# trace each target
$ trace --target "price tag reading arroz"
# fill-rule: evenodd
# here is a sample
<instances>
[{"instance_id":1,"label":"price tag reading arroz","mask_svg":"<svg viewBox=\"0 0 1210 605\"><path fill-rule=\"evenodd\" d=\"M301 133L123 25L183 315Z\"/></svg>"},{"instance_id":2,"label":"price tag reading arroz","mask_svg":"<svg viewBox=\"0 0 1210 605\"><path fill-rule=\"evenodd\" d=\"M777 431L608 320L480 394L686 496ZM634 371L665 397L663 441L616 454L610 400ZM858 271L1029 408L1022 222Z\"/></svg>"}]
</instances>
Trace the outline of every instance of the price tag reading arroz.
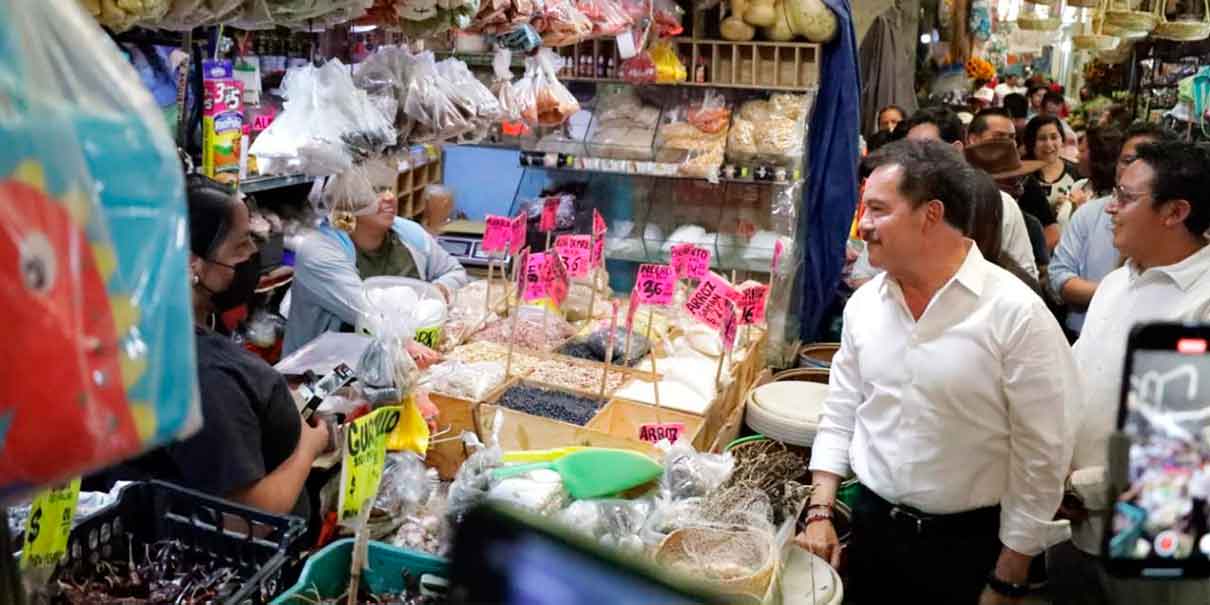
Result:
<instances>
[{"instance_id":1,"label":"price tag reading arroz","mask_svg":"<svg viewBox=\"0 0 1210 605\"><path fill-rule=\"evenodd\" d=\"M739 289L739 308L740 316L739 321L740 325L750 325L764 323L766 314L766 303L769 290L769 286L762 284L751 284Z\"/></svg>"},{"instance_id":2,"label":"price tag reading arroz","mask_svg":"<svg viewBox=\"0 0 1210 605\"><path fill-rule=\"evenodd\" d=\"M639 440L651 443L656 443L663 439L667 439L671 443L675 444L684 430L684 423L647 423L640 425L639 436Z\"/></svg>"},{"instance_id":3,"label":"price tag reading arroz","mask_svg":"<svg viewBox=\"0 0 1210 605\"><path fill-rule=\"evenodd\" d=\"M561 235L556 238L555 247L560 257L564 259L568 273L572 277L583 277L589 274L591 269L592 239L589 235Z\"/></svg>"},{"instance_id":4,"label":"price tag reading arroz","mask_svg":"<svg viewBox=\"0 0 1210 605\"><path fill-rule=\"evenodd\" d=\"M671 250L671 263L679 279L700 279L709 273L711 254L709 250L692 244L679 244L673 246Z\"/></svg>"},{"instance_id":5,"label":"price tag reading arroz","mask_svg":"<svg viewBox=\"0 0 1210 605\"><path fill-rule=\"evenodd\" d=\"M80 479L77 478L65 484L50 488L38 494L31 503L30 514L25 527L25 537L22 552L21 565L23 569L55 567L66 553L80 487Z\"/></svg>"},{"instance_id":6,"label":"price tag reading arroz","mask_svg":"<svg viewBox=\"0 0 1210 605\"><path fill-rule=\"evenodd\" d=\"M340 524L347 524L355 522L363 506L370 506L376 497L384 466L388 438L401 421L403 408L399 406L390 406L380 408L371 413L351 421L347 426L342 463L339 501L338 506Z\"/></svg>"},{"instance_id":7,"label":"price tag reading arroz","mask_svg":"<svg viewBox=\"0 0 1210 605\"><path fill-rule=\"evenodd\" d=\"M639 303L662 306L669 304L673 301L676 282L676 274L672 267L667 265L643 264L638 269L635 287L635 295Z\"/></svg>"},{"instance_id":8,"label":"price tag reading arroz","mask_svg":"<svg viewBox=\"0 0 1210 605\"><path fill-rule=\"evenodd\" d=\"M734 314L735 301L739 297L730 284L713 273L708 272L703 280L691 294L684 307L688 313L699 321L717 331L722 331L728 314Z\"/></svg>"},{"instance_id":9,"label":"price tag reading arroz","mask_svg":"<svg viewBox=\"0 0 1210 605\"><path fill-rule=\"evenodd\" d=\"M485 220L486 225L481 247L484 252L491 253L498 253L506 251L509 247L512 235L512 219L488 214Z\"/></svg>"}]
</instances>

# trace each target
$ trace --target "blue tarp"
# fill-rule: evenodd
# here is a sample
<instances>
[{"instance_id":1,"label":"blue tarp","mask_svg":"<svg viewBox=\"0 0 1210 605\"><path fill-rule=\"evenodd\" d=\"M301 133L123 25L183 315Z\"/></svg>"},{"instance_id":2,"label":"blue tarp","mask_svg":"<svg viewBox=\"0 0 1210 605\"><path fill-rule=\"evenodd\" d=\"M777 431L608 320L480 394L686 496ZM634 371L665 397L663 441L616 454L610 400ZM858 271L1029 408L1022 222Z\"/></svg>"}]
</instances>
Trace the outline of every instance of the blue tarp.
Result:
<instances>
[{"instance_id":1,"label":"blue tarp","mask_svg":"<svg viewBox=\"0 0 1210 605\"><path fill-rule=\"evenodd\" d=\"M808 176L799 213L799 235L805 237L799 280L801 335L804 341L813 341L821 333L823 316L835 297L845 257L845 245L857 203L858 136L860 125L860 81L856 40L849 0L823 0L838 19L838 36L823 47L819 90L808 133Z\"/></svg>"}]
</instances>

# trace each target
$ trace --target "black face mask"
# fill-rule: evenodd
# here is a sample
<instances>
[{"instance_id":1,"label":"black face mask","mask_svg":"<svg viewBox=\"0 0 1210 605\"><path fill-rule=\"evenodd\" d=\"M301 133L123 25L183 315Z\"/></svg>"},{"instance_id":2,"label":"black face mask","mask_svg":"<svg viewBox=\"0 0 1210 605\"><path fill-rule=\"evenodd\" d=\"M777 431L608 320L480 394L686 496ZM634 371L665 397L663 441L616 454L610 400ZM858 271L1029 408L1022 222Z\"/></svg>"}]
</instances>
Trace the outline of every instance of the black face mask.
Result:
<instances>
[{"instance_id":1,"label":"black face mask","mask_svg":"<svg viewBox=\"0 0 1210 605\"><path fill-rule=\"evenodd\" d=\"M258 251L246 260L233 266L228 266L234 270L234 278L228 287L220 292L213 293L212 300L217 311L221 313L239 306L248 302L254 294L259 281L261 265Z\"/></svg>"}]
</instances>

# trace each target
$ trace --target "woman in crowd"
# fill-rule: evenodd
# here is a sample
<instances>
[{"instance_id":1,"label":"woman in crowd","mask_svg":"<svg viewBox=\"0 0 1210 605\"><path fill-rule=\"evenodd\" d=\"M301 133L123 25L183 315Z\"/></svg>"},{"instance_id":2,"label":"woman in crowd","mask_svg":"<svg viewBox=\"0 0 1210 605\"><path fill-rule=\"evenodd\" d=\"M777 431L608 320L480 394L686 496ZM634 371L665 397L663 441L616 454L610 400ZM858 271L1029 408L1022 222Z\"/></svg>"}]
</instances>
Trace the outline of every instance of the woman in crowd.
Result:
<instances>
[{"instance_id":1,"label":"woman in crowd","mask_svg":"<svg viewBox=\"0 0 1210 605\"><path fill-rule=\"evenodd\" d=\"M1123 142L1122 132L1114 127L1095 127L1088 131L1081 144L1079 168L1086 178L1078 182L1072 193L1073 212L1085 202L1112 194L1114 186L1118 156Z\"/></svg>"},{"instance_id":2,"label":"woman in crowd","mask_svg":"<svg viewBox=\"0 0 1210 605\"><path fill-rule=\"evenodd\" d=\"M314 461L331 447L329 430L323 422L312 426L302 420L284 377L262 360L214 329L217 315L247 302L255 292L260 272L259 253L251 235L249 211L244 202L228 187L195 174L187 182L190 241L189 279L192 287L199 392L203 422L201 429L189 438L161 447L98 477L98 482L114 479L161 479L273 513L293 514L308 520L311 506L304 486Z\"/></svg>"},{"instance_id":3,"label":"woman in crowd","mask_svg":"<svg viewBox=\"0 0 1210 605\"><path fill-rule=\"evenodd\" d=\"M1062 123L1058 117L1047 115L1040 115L1031 119L1026 128L1025 139L1026 159L1045 162L1041 169L1027 177L1026 189L1031 189L1030 181L1039 188L1047 203L1055 215L1061 232L1066 225L1074 208L1071 198L1072 189L1079 178L1076 165L1065 160L1060 156L1064 143Z\"/></svg>"}]
</instances>

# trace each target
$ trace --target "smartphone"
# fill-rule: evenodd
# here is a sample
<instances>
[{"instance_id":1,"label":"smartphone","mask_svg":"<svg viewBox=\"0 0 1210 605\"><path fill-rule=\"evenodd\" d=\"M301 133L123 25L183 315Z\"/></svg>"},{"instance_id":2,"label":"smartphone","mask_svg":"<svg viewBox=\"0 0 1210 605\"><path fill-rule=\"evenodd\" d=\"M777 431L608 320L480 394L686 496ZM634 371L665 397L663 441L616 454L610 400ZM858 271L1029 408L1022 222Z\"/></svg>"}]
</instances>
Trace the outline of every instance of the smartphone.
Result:
<instances>
[{"instance_id":1,"label":"smartphone","mask_svg":"<svg viewBox=\"0 0 1210 605\"><path fill-rule=\"evenodd\" d=\"M299 387L299 392L304 402L303 407L300 412L304 420L309 421L325 398L347 385L355 378L355 373L346 363L340 363L333 371L317 381L305 383Z\"/></svg>"},{"instance_id":2,"label":"smartphone","mask_svg":"<svg viewBox=\"0 0 1210 605\"><path fill-rule=\"evenodd\" d=\"M453 605L488 603L507 605L596 605L600 603L615 605L666 605L759 603L755 598L718 595L704 586L656 569L651 563L607 549L584 537L557 526L550 521L525 512L495 505L486 505L469 511L459 527L452 556L449 601Z\"/></svg>"},{"instance_id":3,"label":"smartphone","mask_svg":"<svg viewBox=\"0 0 1210 605\"><path fill-rule=\"evenodd\" d=\"M1121 577L1178 578L1210 578L1210 353L1210 326L1158 323L1138 326L1129 335L1116 433L1110 438L1109 487L1114 504L1113 514L1107 515L1104 550L1108 572Z\"/></svg>"}]
</instances>

